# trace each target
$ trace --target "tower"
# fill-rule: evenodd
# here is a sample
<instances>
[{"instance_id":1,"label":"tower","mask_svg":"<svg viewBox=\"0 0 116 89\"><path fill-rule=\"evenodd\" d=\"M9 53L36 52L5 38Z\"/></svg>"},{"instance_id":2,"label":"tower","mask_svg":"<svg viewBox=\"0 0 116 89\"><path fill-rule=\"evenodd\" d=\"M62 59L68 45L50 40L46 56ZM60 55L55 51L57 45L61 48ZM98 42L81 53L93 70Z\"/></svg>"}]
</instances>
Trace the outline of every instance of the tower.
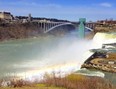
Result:
<instances>
[{"instance_id":1,"label":"tower","mask_svg":"<svg viewBox=\"0 0 116 89\"><path fill-rule=\"evenodd\" d=\"M28 16L28 21L32 21L32 18L30 13Z\"/></svg>"},{"instance_id":2,"label":"tower","mask_svg":"<svg viewBox=\"0 0 116 89\"><path fill-rule=\"evenodd\" d=\"M86 19L85 18L81 18L79 19L79 23L78 36L80 38L84 38L85 36L85 25Z\"/></svg>"}]
</instances>

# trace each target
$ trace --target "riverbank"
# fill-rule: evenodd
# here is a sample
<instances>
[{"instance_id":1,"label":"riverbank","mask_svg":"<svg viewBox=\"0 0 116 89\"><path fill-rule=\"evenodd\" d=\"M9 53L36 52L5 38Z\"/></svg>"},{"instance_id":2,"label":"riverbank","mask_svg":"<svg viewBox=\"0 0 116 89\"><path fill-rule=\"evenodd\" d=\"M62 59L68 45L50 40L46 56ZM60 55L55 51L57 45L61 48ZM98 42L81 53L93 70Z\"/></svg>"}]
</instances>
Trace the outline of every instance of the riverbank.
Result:
<instances>
[{"instance_id":1,"label":"riverbank","mask_svg":"<svg viewBox=\"0 0 116 89\"><path fill-rule=\"evenodd\" d=\"M52 74L52 76L48 74L46 74L44 78L46 78L42 81L38 82L36 81L32 83L32 82L25 81L19 80L11 83L13 84L8 86L10 87L0 87L0 89L15 89L13 88L22 89L115 89L116 86L113 85L108 81L102 78L98 77L89 77L82 75L77 74L73 74L67 75L68 76L61 78L63 77L58 76L60 77L55 77L55 74Z\"/></svg>"}]
</instances>

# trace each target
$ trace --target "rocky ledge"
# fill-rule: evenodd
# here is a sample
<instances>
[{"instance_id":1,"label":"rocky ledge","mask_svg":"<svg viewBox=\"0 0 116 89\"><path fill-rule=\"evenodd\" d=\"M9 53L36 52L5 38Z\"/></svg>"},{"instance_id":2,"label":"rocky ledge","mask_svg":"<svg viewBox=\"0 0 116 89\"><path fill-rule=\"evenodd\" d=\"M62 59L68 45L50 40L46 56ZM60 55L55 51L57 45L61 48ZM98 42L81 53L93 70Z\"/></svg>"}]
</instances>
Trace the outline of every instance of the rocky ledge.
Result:
<instances>
[{"instance_id":1,"label":"rocky ledge","mask_svg":"<svg viewBox=\"0 0 116 89\"><path fill-rule=\"evenodd\" d=\"M92 69L96 69L104 71L116 73L116 64L112 64L114 63L109 61L109 62L110 63L106 64L101 63L103 64L97 63L99 64L88 62L90 63L85 63L80 67L83 68ZM97 60L95 59L91 60L93 61Z\"/></svg>"}]
</instances>

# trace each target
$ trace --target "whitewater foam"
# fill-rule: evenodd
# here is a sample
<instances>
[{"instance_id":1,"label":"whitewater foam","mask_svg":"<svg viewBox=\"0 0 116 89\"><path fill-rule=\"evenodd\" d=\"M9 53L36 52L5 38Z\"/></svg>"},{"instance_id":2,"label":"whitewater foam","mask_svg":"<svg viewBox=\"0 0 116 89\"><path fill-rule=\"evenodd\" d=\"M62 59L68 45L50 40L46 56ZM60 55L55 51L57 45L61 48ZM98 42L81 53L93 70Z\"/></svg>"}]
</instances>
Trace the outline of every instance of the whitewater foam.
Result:
<instances>
[{"instance_id":1,"label":"whitewater foam","mask_svg":"<svg viewBox=\"0 0 116 89\"><path fill-rule=\"evenodd\" d=\"M85 68L79 70L75 73L78 74L89 76L96 76L104 78L105 74L103 72L97 71L92 71L94 70L91 71Z\"/></svg>"},{"instance_id":2,"label":"whitewater foam","mask_svg":"<svg viewBox=\"0 0 116 89\"><path fill-rule=\"evenodd\" d=\"M112 43L116 43L116 33L96 33L93 39L93 48L101 48L102 46L102 44Z\"/></svg>"}]
</instances>

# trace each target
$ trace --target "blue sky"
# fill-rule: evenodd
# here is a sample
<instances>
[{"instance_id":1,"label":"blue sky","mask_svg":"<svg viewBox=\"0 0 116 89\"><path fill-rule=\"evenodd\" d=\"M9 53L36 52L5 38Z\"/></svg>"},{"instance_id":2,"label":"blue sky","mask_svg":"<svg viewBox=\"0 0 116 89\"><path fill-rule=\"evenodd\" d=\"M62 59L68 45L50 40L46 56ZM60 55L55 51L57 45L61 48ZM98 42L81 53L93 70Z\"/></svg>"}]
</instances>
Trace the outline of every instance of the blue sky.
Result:
<instances>
[{"instance_id":1,"label":"blue sky","mask_svg":"<svg viewBox=\"0 0 116 89\"><path fill-rule=\"evenodd\" d=\"M112 19L110 18L116 19L116 0L0 0L0 11L9 11L14 15L28 15L30 13L35 17L42 17L51 18L64 19L74 21L78 21L79 18L83 17L87 18L88 21L91 20L93 21L101 19Z\"/></svg>"}]
</instances>

